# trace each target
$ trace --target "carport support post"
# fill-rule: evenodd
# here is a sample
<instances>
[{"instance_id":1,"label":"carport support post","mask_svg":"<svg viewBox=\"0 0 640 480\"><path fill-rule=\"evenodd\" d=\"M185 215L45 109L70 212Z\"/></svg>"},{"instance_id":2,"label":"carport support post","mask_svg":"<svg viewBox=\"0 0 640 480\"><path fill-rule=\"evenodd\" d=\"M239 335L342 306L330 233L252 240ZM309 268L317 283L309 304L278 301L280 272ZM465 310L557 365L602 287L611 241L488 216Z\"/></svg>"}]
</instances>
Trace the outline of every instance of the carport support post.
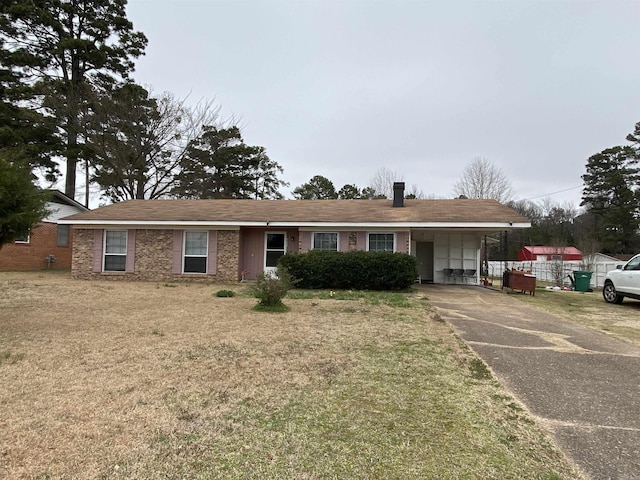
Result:
<instances>
[{"instance_id":1,"label":"carport support post","mask_svg":"<svg viewBox=\"0 0 640 480\"><path fill-rule=\"evenodd\" d=\"M487 236L485 233L484 237L483 262L482 269L482 273L484 273L485 280L485 284L487 284L488 278L488 251Z\"/></svg>"},{"instance_id":2,"label":"carport support post","mask_svg":"<svg viewBox=\"0 0 640 480\"><path fill-rule=\"evenodd\" d=\"M508 232L505 230L501 236L501 245L502 257L504 262L507 262L508 258Z\"/></svg>"}]
</instances>

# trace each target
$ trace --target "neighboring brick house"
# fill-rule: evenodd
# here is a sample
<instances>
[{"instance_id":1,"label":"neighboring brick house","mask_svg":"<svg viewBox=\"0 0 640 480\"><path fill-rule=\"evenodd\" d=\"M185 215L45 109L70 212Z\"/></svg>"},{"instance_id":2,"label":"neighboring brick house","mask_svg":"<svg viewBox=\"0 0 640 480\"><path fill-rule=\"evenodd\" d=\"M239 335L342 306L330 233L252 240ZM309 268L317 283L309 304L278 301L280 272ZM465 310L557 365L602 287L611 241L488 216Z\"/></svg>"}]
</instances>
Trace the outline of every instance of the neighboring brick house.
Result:
<instances>
[{"instance_id":1,"label":"neighboring brick house","mask_svg":"<svg viewBox=\"0 0 640 480\"><path fill-rule=\"evenodd\" d=\"M60 221L73 226L75 236L73 250L72 273L75 278L94 279L108 278L165 281L188 279L221 282L235 282L242 278L255 279L258 273L275 268L278 258L286 253L323 249L342 251L357 250L391 251L411 254L417 257L421 280L428 282L444 282L446 269L467 269L474 272L479 271L481 242L484 235L506 230L531 227L529 220L496 201L463 199L441 200L403 200L404 184L395 184L394 200L134 200L118 203L65 218Z\"/></svg>"},{"instance_id":2,"label":"neighboring brick house","mask_svg":"<svg viewBox=\"0 0 640 480\"><path fill-rule=\"evenodd\" d=\"M20 237L11 243L3 245L0 249L0 271L32 270L45 269L71 269L73 235L69 224L61 225L57 223L60 218L89 210L85 207L61 192L56 190L51 192L52 196L46 207L49 212L48 216L39 223L34 226L28 234Z\"/></svg>"}]
</instances>

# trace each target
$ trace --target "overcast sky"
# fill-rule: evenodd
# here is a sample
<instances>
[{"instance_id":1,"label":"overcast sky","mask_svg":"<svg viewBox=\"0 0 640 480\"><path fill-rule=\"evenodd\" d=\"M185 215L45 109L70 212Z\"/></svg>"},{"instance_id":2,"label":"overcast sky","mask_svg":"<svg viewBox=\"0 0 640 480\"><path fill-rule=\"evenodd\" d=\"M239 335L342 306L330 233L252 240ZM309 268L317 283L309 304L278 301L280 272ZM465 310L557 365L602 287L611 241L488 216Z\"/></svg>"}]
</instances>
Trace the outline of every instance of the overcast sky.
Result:
<instances>
[{"instance_id":1,"label":"overcast sky","mask_svg":"<svg viewBox=\"0 0 640 480\"><path fill-rule=\"evenodd\" d=\"M284 167L283 179L291 184L284 194L318 174L331 179L337 189L348 182L364 187L382 166L398 173L408 186L415 185L427 196L451 198L454 184L473 157L487 157L511 179L517 199L541 200L547 195L556 203L580 204L582 177L588 157L610 146L621 145L640 117L640 1L491 1L325 0L321 1L265 0L128 0L128 17L150 40L145 56L138 60L134 79L158 92L169 91L193 101L215 98L226 116L240 117L246 144L264 146L270 158Z\"/></svg>"}]
</instances>

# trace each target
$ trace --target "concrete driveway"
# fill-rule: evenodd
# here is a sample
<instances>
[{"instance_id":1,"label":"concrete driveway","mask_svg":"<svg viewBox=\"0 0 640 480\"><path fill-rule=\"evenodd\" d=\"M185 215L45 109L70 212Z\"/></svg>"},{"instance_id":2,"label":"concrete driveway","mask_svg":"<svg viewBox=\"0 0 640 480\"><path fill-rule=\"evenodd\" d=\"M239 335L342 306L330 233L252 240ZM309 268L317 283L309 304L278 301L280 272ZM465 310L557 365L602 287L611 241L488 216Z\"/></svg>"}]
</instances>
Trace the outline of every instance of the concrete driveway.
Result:
<instances>
[{"instance_id":1,"label":"concrete driveway","mask_svg":"<svg viewBox=\"0 0 640 480\"><path fill-rule=\"evenodd\" d=\"M463 286L421 285L420 289L437 308L443 319L450 323L471 349L486 362L503 385L530 410L533 415L552 432L558 445L591 479L640 480L640 348L576 324L519 301L511 295L482 287Z\"/></svg>"}]
</instances>

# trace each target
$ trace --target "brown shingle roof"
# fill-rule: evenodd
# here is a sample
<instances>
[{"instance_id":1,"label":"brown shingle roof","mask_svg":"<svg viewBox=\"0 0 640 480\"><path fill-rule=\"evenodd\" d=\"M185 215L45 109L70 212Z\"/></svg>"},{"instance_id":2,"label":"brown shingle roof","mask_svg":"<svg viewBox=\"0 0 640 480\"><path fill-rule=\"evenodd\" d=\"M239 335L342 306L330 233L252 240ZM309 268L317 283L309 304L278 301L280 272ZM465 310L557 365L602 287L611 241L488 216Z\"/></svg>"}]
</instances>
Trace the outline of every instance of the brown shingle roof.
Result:
<instances>
[{"instance_id":1,"label":"brown shingle roof","mask_svg":"<svg viewBox=\"0 0 640 480\"><path fill-rule=\"evenodd\" d=\"M222 222L240 225L255 222L310 224L319 223L350 223L367 224L390 223L459 223L463 224L498 223L529 224L529 220L507 207L493 200L449 199L427 200L405 200L404 207L393 208L391 200L132 200L118 203L70 216L65 219L74 224L105 222L112 223L119 221L126 222L162 223L201 222Z\"/></svg>"}]
</instances>

